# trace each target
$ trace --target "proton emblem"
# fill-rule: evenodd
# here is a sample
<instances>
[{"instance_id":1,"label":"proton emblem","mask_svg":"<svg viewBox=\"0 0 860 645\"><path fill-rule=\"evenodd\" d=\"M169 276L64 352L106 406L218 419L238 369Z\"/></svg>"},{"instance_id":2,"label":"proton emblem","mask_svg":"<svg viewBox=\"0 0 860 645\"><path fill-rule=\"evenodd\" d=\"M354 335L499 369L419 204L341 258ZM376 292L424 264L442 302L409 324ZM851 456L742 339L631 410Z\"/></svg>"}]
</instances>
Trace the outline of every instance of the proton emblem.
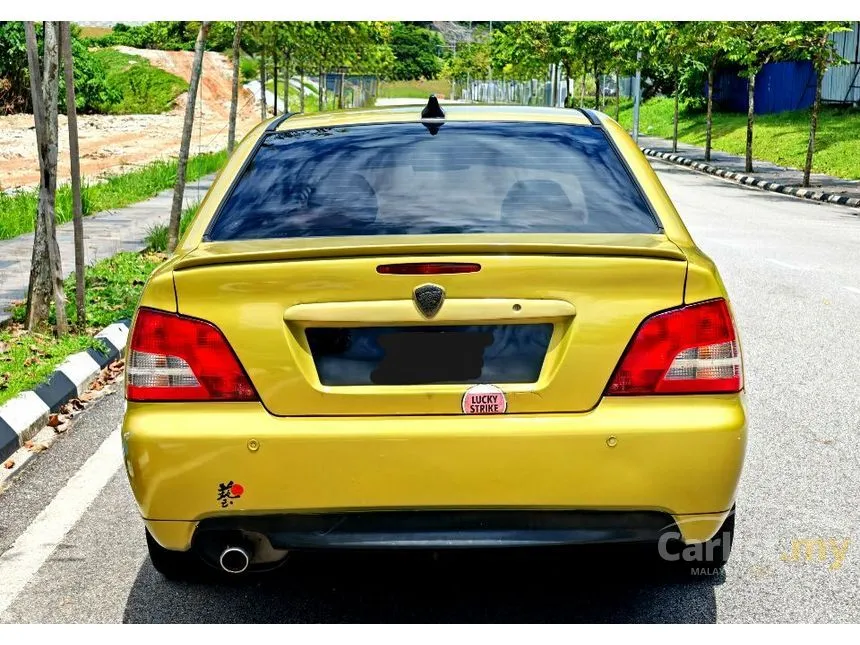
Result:
<instances>
[{"instance_id":1,"label":"proton emblem","mask_svg":"<svg viewBox=\"0 0 860 645\"><path fill-rule=\"evenodd\" d=\"M424 317L431 318L437 314L444 302L445 296L445 289L435 284L424 284L415 288L413 292L413 299L418 309Z\"/></svg>"}]
</instances>

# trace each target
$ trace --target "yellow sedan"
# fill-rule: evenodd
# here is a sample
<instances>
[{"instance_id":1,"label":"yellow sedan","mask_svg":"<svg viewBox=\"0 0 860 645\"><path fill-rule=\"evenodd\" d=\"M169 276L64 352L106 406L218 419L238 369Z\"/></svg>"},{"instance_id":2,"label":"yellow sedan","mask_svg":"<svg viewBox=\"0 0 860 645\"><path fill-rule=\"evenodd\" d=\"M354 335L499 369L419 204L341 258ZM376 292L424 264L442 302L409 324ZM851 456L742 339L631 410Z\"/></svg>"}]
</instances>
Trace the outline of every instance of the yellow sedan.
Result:
<instances>
[{"instance_id":1,"label":"yellow sedan","mask_svg":"<svg viewBox=\"0 0 860 645\"><path fill-rule=\"evenodd\" d=\"M128 355L123 439L128 477L145 523L152 564L167 577L186 577L202 563L233 574L269 568L300 549L511 547L592 543L652 543L663 560L718 567L728 559L734 528L734 503L746 447L741 351L726 292L713 262L697 248L648 162L625 131L606 115L588 110L439 104L432 96L426 105L280 117L262 124L242 142L214 183L175 253L148 279L133 325Z\"/></svg>"}]
</instances>

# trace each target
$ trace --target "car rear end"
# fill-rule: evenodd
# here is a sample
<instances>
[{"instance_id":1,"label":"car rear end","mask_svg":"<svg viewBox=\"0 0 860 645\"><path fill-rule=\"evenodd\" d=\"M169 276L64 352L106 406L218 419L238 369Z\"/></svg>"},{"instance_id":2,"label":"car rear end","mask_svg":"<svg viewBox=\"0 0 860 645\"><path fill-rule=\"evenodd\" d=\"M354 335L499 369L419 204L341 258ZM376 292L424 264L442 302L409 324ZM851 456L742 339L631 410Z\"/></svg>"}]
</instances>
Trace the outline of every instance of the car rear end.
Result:
<instances>
[{"instance_id":1,"label":"car rear end","mask_svg":"<svg viewBox=\"0 0 860 645\"><path fill-rule=\"evenodd\" d=\"M670 527L690 544L715 535L732 508L746 446L740 350L723 284L711 262L695 247L650 167L625 132L606 117L570 110L451 108L440 119L386 109L322 117L296 117L248 136L217 180L177 252L149 280L134 323L129 351L124 442L129 480L152 538L164 549L199 552L212 562L232 544L244 544L253 565L264 566L294 548L500 546L655 540Z\"/></svg>"}]
</instances>

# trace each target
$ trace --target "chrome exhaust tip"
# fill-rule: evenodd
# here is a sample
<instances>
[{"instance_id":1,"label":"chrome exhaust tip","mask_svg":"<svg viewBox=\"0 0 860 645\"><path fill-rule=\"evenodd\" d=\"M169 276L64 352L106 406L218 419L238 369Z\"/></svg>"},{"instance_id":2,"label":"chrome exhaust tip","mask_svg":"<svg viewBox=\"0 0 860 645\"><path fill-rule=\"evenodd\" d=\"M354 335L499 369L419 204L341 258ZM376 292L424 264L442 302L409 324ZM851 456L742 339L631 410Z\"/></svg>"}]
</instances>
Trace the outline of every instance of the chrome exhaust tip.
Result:
<instances>
[{"instance_id":1,"label":"chrome exhaust tip","mask_svg":"<svg viewBox=\"0 0 860 645\"><path fill-rule=\"evenodd\" d=\"M219 563L223 571L233 574L240 574L247 570L250 563L250 557L248 552L244 548L232 546L224 549L219 558Z\"/></svg>"}]
</instances>

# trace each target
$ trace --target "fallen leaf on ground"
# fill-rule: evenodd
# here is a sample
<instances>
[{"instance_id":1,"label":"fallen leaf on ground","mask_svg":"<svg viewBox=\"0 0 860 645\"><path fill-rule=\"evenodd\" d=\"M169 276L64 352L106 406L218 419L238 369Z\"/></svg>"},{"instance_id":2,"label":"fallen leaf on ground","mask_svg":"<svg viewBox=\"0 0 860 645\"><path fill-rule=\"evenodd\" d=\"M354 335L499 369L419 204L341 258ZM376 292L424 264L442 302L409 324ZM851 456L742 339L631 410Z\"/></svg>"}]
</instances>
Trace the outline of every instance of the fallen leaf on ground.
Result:
<instances>
[{"instance_id":1,"label":"fallen leaf on ground","mask_svg":"<svg viewBox=\"0 0 860 645\"><path fill-rule=\"evenodd\" d=\"M3 463L3 467L6 469L10 469L14 467L15 463L13 459L8 459Z\"/></svg>"},{"instance_id":2,"label":"fallen leaf on ground","mask_svg":"<svg viewBox=\"0 0 860 645\"><path fill-rule=\"evenodd\" d=\"M57 414L51 414L49 417L47 425L51 427L55 427L59 426L60 422L59 415Z\"/></svg>"}]
</instances>

